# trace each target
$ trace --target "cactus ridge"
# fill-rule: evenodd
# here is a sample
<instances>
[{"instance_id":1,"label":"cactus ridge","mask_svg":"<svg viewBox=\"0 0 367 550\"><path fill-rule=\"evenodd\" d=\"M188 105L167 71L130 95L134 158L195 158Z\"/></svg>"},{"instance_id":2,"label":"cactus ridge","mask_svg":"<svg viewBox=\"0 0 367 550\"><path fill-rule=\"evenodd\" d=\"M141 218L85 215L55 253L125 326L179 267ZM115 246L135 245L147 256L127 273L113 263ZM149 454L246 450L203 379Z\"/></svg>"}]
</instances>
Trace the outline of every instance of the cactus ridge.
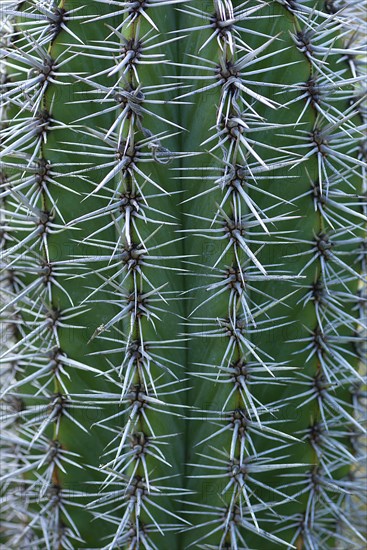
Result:
<instances>
[{"instance_id":1,"label":"cactus ridge","mask_svg":"<svg viewBox=\"0 0 367 550\"><path fill-rule=\"evenodd\" d=\"M207 549L292 548L298 549L359 548L365 543L363 473L365 422L365 386L366 190L364 45L357 40L363 4L357 3L353 12L340 1L282 0L214 0L208 3L179 0L91 0L87 5L71 0L3 1L0 26L0 74L1 352L1 547L29 550L203 548Z\"/></svg>"}]
</instances>

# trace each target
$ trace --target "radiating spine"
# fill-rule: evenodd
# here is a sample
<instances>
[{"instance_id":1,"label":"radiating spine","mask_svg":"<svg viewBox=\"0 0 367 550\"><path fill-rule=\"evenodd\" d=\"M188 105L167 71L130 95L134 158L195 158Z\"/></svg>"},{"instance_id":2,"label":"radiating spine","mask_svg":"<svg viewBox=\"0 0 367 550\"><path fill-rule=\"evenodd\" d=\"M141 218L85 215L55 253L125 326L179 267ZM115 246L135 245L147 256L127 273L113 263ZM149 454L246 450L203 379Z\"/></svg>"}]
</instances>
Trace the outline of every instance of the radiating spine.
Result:
<instances>
[{"instance_id":1,"label":"radiating spine","mask_svg":"<svg viewBox=\"0 0 367 550\"><path fill-rule=\"evenodd\" d=\"M359 468L363 458L365 373L361 367L364 358L366 263L366 172L364 100L359 58L363 45L353 40L358 23L340 3L303 0L184 2L180 0L112 1L32 0L3 4L5 38L1 45L1 128L1 275L3 283L0 314L10 338L1 351L2 447L6 466L2 473L4 526L0 541L11 548L218 548L274 548L321 549L363 545L363 498Z\"/></svg>"}]
</instances>

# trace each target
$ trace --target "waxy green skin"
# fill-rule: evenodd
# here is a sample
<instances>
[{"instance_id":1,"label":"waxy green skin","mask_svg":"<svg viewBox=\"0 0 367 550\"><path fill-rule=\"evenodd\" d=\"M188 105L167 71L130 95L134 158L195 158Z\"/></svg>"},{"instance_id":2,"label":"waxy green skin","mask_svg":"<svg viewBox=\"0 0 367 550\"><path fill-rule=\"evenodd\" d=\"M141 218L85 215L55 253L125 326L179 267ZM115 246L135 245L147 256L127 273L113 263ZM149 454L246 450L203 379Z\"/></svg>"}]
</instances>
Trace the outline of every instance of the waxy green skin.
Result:
<instances>
[{"instance_id":1,"label":"waxy green skin","mask_svg":"<svg viewBox=\"0 0 367 550\"><path fill-rule=\"evenodd\" d=\"M54 222L64 230L47 236L49 263L65 267L45 300L45 311L70 309L69 295L79 314L56 330L63 355L100 372L67 366L62 376L70 397L69 415L59 414L59 427L50 422L42 436L78 456L74 461L54 468L49 490L66 495L57 528L77 528L81 539L70 537L72 548L279 548L283 539L285 547L312 548L304 530L299 528L312 500L312 489L302 484L325 463L332 466L332 478L342 485L354 467L353 406L360 360L356 341L358 276L341 267L339 279L327 281L331 294L350 297L338 302L345 322L336 326L336 334L342 338L338 350L351 369L344 376L340 364L330 368L339 384L332 393L349 415L331 409L325 418L344 458L332 461L325 449L311 445L306 433L324 420L316 397L302 406L315 375L323 375L330 353L317 347L311 357L312 333L321 328L316 299L302 302L312 286L323 281L321 254L307 267L316 235L334 230L316 208L310 185L319 186L318 150L297 164L315 145L312 133L327 123L315 104L302 97L295 103L299 85L315 75L315 68L290 35L302 31L301 18L279 2L270 2L237 24L248 31L240 35L252 51L276 37L241 74L246 86L263 98L242 94L261 119L252 118L250 106L243 111L251 130L242 134L259 142L252 147L268 169L251 153L245 155L251 170L243 181L243 189L260 214L276 220L267 224L267 235L244 200L233 192L218 213L225 192L219 189L206 193L225 172L221 154L228 155L227 166L246 163L231 150L231 138L209 154L217 139L203 144L214 133L221 92L220 86L164 104L141 104L161 118L146 113L125 124L122 138L144 139L141 125L153 135L163 132L174 134L160 144L174 154L160 159L153 140L143 150L149 162L135 161L145 175L135 174L140 189L121 169L100 189L119 154L104 136L120 111L108 111L86 79L105 87L115 86L124 69L108 75L117 61L98 50L124 19L117 5L93 1L74 14L87 19L66 21L66 27L83 41L82 45L63 28L46 47L53 60L63 53L70 58L47 86L40 105L54 120L36 156L58 166L56 180L65 187L48 184L49 194L42 192L37 207L50 212L50 194L63 218L56 212ZM146 13L159 28L161 46L146 53L164 53L167 64L157 58L150 64L132 64L120 86L136 85L136 73L143 89L162 85L154 99L171 100L208 84L194 77L212 74L201 67L209 60L214 83L216 66L225 55L214 38L201 51L212 30L185 30L205 23L186 10L203 10L210 18L216 8L194 1L180 11L173 5L147 7ZM336 232L345 226L345 234L332 236L334 251L359 274L363 231L362 205L357 200L362 188L355 146L333 190L353 196L335 201L350 208L335 225ZM114 254L128 245L122 216L113 225L111 213L83 221L82 217L109 206L112 198L143 189L147 201L140 204L149 221L139 218L131 229L131 243L147 242L143 279L136 270L121 272L123 257ZM241 320L241 305L229 288L208 302L210 284L225 279L227 269L237 269L243 263L244 294L257 324L246 318L238 329L244 339L228 351L234 315ZM5 528L0 542L9 547L27 548L24 525L31 524L35 537L32 548L46 548L41 518L31 522L50 498L44 496L31 504L17 530ZM346 529L340 493L329 492L340 515L324 510L322 496L315 500L312 530L324 521L332 534L318 540L319 548L336 548L335 532ZM18 434L30 408L65 393L53 370L45 397L39 397L37 379L16 388L23 407L13 431ZM253 225L242 232L249 249L230 247L222 257L227 240L212 238L225 235L217 220L235 216L233 197L241 202L242 214ZM146 454L146 468L136 457L116 465L110 462L121 453L120 441L130 425L124 449L139 436L154 444L163 437L162 453ZM107 330L102 329L131 301L138 307L137 294L153 290L146 306L158 306L154 326L144 313L134 316L132 310ZM155 357L147 371L141 355L130 370L126 362L128 342L142 339ZM21 330L14 333L18 341L36 326L27 302L19 301L14 313L22 319ZM9 490L41 480L50 467L46 464L13 477ZM350 93L334 92L330 117L349 111L354 84L340 87ZM144 37L153 26L141 14L122 31L127 40ZM224 371L241 363L251 371L243 383L252 397L246 400L235 379ZM329 76L345 67L344 80L352 76L347 59L333 53L327 57ZM138 390L151 400L136 424L129 423ZM12 268L24 285L31 285L40 275L18 261ZM240 417L256 407L258 411L233 440L232 413ZM138 511L136 486L148 473L150 481L141 494L146 507ZM48 532L50 548L69 548L62 535ZM18 103L9 105L9 128L21 115ZM26 446L19 460L20 468L39 451ZM36 370L32 363L16 371L16 381ZM44 340L35 338L33 347L41 350L55 335L50 331ZM14 157L3 155L7 177L22 173L6 166ZM21 201L16 193L6 205L9 215ZM85 4L65 1L58 6L67 12ZM131 377L130 397L123 399L124 376ZM344 124L346 129L362 124L357 113ZM162 93L172 82L182 82L182 89ZM345 144L337 149L349 155L348 133L344 133ZM29 254L30 242L16 251L17 256ZM22 34L22 16L18 14L13 23ZM237 547L229 524L240 531ZM21 77L9 67L11 83ZM324 110L330 98L315 101ZM33 11L24 1L19 13ZM236 48L234 61L245 53ZM45 259L45 246L40 247L39 257ZM166 120L187 129L181 132ZM326 14L323 2L315 8ZM125 512L130 520L121 527ZM27 234L17 230L16 240ZM17 350L28 354L25 344ZM25 49L26 39L17 46Z\"/></svg>"}]
</instances>

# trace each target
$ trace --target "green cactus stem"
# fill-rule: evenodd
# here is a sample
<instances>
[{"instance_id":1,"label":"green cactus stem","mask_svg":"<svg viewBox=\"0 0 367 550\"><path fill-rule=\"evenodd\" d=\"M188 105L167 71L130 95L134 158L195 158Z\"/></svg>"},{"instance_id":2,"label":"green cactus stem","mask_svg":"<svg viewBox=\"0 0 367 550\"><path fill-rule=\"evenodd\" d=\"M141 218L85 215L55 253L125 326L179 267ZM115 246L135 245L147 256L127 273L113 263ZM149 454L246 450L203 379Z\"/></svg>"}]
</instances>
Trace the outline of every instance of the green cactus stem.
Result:
<instances>
[{"instance_id":1,"label":"green cactus stem","mask_svg":"<svg viewBox=\"0 0 367 550\"><path fill-rule=\"evenodd\" d=\"M359 68L363 44L354 41L359 15L342 3L305 0L192 1L174 0L60 0L5 1L1 7L0 46L1 109L0 116L1 306L1 454L1 548L28 550L117 549L314 549L359 548L366 543L362 509L366 498L360 468L363 461L365 369L366 203L366 171L363 75Z\"/></svg>"}]
</instances>

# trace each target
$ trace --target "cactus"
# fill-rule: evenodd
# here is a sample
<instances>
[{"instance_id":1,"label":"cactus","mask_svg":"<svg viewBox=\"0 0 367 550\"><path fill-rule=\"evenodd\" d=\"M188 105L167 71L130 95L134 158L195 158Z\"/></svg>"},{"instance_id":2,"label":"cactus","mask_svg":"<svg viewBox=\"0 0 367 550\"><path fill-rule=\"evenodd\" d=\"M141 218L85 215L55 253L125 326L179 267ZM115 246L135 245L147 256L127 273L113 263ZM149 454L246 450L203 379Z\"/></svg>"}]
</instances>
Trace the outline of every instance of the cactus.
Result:
<instances>
[{"instance_id":1,"label":"cactus","mask_svg":"<svg viewBox=\"0 0 367 550\"><path fill-rule=\"evenodd\" d=\"M365 541L363 460L364 412L366 245L364 75L358 70L364 45L354 41L359 28L359 13L336 1L270 0L187 2L180 0L74 0L30 0L2 2L0 75L1 79L1 375L1 547L26 550L203 548L210 549L295 549L361 548Z\"/></svg>"}]
</instances>

